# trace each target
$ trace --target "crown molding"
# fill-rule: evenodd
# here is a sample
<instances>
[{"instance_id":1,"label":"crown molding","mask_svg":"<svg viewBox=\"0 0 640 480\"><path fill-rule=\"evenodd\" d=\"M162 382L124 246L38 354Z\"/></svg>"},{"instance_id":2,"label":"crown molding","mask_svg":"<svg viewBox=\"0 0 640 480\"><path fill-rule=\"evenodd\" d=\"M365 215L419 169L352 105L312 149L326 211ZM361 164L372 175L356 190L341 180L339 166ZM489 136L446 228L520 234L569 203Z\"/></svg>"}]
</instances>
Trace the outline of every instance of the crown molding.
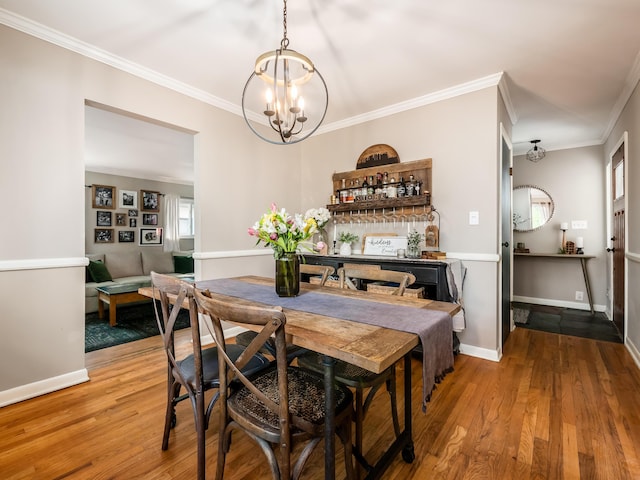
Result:
<instances>
[{"instance_id":1,"label":"crown molding","mask_svg":"<svg viewBox=\"0 0 640 480\"><path fill-rule=\"evenodd\" d=\"M86 165L85 167L85 171L101 174L114 175L153 181L190 186L194 186L194 181L191 179L165 176L161 175L155 175L151 172L141 172L132 170L109 167Z\"/></svg>"},{"instance_id":2,"label":"crown molding","mask_svg":"<svg viewBox=\"0 0 640 480\"><path fill-rule=\"evenodd\" d=\"M508 76L501 71L502 75L498 83L498 87L504 103L506 109L513 126L517 123L518 117L517 113L513 104L510 94L507 81Z\"/></svg>"},{"instance_id":3,"label":"crown molding","mask_svg":"<svg viewBox=\"0 0 640 480\"><path fill-rule=\"evenodd\" d=\"M227 101L184 83L145 67L112 54L106 51L21 16L0 7L0 23L35 37L123 71L221 109L237 115L242 116L242 111L240 106Z\"/></svg>"},{"instance_id":4,"label":"crown molding","mask_svg":"<svg viewBox=\"0 0 640 480\"><path fill-rule=\"evenodd\" d=\"M243 116L241 106L227 101L184 83L125 59L58 31L4 9L0 8L0 23L35 37L136 76L239 116ZM322 126L316 131L316 135L322 134L374 120L473 92L489 87L498 85L512 124L517 118L502 71L491 75L412 99Z\"/></svg>"},{"instance_id":5,"label":"crown molding","mask_svg":"<svg viewBox=\"0 0 640 480\"><path fill-rule=\"evenodd\" d=\"M640 50L635 58L634 62L626 79L623 89L612 110L609 121L601 139L599 143L604 144L613 130L623 110L636 87L640 81Z\"/></svg>"},{"instance_id":6,"label":"crown molding","mask_svg":"<svg viewBox=\"0 0 640 480\"><path fill-rule=\"evenodd\" d=\"M431 104L494 86L498 85L504 74L500 72L485 77L451 87L375 110L328 124L322 126L317 130L315 135L322 134L360 124Z\"/></svg>"}]
</instances>

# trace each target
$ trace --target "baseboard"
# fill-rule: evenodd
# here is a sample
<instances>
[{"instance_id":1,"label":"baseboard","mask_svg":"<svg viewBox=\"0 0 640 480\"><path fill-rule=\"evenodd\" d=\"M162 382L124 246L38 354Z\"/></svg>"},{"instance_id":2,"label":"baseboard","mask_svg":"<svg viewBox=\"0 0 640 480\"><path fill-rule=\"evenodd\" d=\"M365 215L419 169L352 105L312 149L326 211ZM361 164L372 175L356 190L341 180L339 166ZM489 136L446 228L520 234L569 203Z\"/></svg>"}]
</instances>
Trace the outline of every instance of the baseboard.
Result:
<instances>
[{"instance_id":1,"label":"baseboard","mask_svg":"<svg viewBox=\"0 0 640 480\"><path fill-rule=\"evenodd\" d=\"M548 299L533 297L517 296L513 295L512 301L533 304L575 309L589 311L590 308L588 303L575 302L552 299ZM598 305L594 304L594 310L598 312L605 312L606 310L605 305Z\"/></svg>"},{"instance_id":2,"label":"baseboard","mask_svg":"<svg viewBox=\"0 0 640 480\"><path fill-rule=\"evenodd\" d=\"M460 353L466 355L496 362L500 361L502 354L496 350L485 349L471 345L460 343Z\"/></svg>"},{"instance_id":3,"label":"baseboard","mask_svg":"<svg viewBox=\"0 0 640 480\"><path fill-rule=\"evenodd\" d=\"M0 392L0 408L12 404L59 390L85 382L90 380L86 369L82 369L77 371L50 378L24 385Z\"/></svg>"},{"instance_id":4,"label":"baseboard","mask_svg":"<svg viewBox=\"0 0 640 480\"><path fill-rule=\"evenodd\" d=\"M637 366L640 370L640 351L636 345L627 337L625 340L625 346L629 352Z\"/></svg>"}]
</instances>

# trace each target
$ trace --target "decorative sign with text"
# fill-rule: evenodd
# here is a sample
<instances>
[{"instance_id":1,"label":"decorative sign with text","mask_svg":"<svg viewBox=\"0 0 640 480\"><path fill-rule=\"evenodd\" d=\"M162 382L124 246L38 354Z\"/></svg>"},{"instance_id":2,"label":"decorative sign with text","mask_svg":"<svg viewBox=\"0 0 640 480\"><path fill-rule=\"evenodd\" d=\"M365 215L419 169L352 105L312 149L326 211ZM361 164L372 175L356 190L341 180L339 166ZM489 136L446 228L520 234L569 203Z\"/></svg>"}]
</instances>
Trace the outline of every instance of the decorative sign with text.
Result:
<instances>
[{"instance_id":1,"label":"decorative sign with text","mask_svg":"<svg viewBox=\"0 0 640 480\"><path fill-rule=\"evenodd\" d=\"M391 236L392 237L375 236L367 236L365 239L364 249L363 254L368 255L397 256L397 249L407 249L407 237Z\"/></svg>"}]
</instances>

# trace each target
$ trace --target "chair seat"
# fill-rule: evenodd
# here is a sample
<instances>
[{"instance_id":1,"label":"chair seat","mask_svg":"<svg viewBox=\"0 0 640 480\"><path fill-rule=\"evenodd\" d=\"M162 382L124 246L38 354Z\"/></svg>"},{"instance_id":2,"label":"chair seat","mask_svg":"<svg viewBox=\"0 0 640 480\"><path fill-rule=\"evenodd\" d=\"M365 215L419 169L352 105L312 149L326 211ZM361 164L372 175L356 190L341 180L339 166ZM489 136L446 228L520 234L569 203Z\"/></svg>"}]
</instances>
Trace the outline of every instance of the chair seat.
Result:
<instances>
[{"instance_id":1,"label":"chair seat","mask_svg":"<svg viewBox=\"0 0 640 480\"><path fill-rule=\"evenodd\" d=\"M217 347L211 347L202 350L203 378L206 385L218 387L219 379L218 351ZM194 356L192 353L177 363L179 369L184 379L191 385L195 386L195 377ZM260 354L256 354L242 370L248 375L254 374L269 365L270 361ZM243 353L244 348L237 345L227 345L227 353L234 361Z\"/></svg>"},{"instance_id":2,"label":"chair seat","mask_svg":"<svg viewBox=\"0 0 640 480\"><path fill-rule=\"evenodd\" d=\"M347 362L337 359L334 367L335 377L336 381L348 386L356 388L368 388L379 384L385 381L392 374L391 367L381 373L375 373ZM315 372L321 373L325 370L322 361L322 356L315 352L308 352L298 357L298 365L303 368L311 370Z\"/></svg>"},{"instance_id":3,"label":"chair seat","mask_svg":"<svg viewBox=\"0 0 640 480\"><path fill-rule=\"evenodd\" d=\"M312 424L321 431L324 426L325 410L325 401L324 380L323 376L311 371L295 367L287 366L289 398L289 410L292 416L292 426L297 424L296 417L304 422ZM275 412L271 411L246 387L242 387L231 395L228 400L229 412L232 416L248 419L259 428L270 431L276 436L280 430L279 417ZM274 366L259 373L252 379L252 383L265 393L267 397L277 402L278 398L278 391L277 370ZM336 409L336 417L351 407L353 400L352 392L344 386L336 385L335 389ZM292 428L292 434L300 430Z\"/></svg>"}]
</instances>

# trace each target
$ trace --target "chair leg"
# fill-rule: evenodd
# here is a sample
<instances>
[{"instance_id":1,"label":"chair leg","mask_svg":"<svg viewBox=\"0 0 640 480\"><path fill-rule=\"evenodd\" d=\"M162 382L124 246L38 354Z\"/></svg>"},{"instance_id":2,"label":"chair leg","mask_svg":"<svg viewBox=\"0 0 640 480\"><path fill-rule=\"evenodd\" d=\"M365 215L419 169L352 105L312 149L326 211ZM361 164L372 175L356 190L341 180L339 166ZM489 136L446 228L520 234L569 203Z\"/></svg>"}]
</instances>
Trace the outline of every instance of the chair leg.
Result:
<instances>
[{"instance_id":1,"label":"chair leg","mask_svg":"<svg viewBox=\"0 0 640 480\"><path fill-rule=\"evenodd\" d=\"M386 382L387 386L387 390L390 396L391 410L394 429L396 437L397 439L400 435L400 430L398 413L397 404L397 394L396 383L395 366L393 366L391 374L389 378Z\"/></svg>"},{"instance_id":2,"label":"chair leg","mask_svg":"<svg viewBox=\"0 0 640 480\"><path fill-rule=\"evenodd\" d=\"M347 480L352 480L356 478L353 462L353 451L351 437L352 439L352 434L351 421L347 421L338 431L338 435L342 442L344 450L344 456L346 475ZM359 471L358 463L356 460L356 467Z\"/></svg>"},{"instance_id":3,"label":"chair leg","mask_svg":"<svg viewBox=\"0 0 640 480\"><path fill-rule=\"evenodd\" d=\"M206 458L205 451L205 436L206 426L205 424L206 420L204 392L197 392L195 400L195 408L196 406L195 418L197 437L197 480L205 480L205 462Z\"/></svg>"},{"instance_id":4,"label":"chair leg","mask_svg":"<svg viewBox=\"0 0 640 480\"><path fill-rule=\"evenodd\" d=\"M166 410L164 431L162 443L162 451L167 451L168 447L170 431L175 425L176 419L175 407L176 403L176 399L179 395L181 385L174 381L173 383L169 382L168 386L167 401L167 406Z\"/></svg>"},{"instance_id":5,"label":"chair leg","mask_svg":"<svg viewBox=\"0 0 640 480\"><path fill-rule=\"evenodd\" d=\"M358 479L361 477L361 473L364 460L363 445L363 426L365 409L363 396L364 394L362 388L356 388L355 407L355 448L357 463L356 461L355 478Z\"/></svg>"},{"instance_id":6,"label":"chair leg","mask_svg":"<svg viewBox=\"0 0 640 480\"><path fill-rule=\"evenodd\" d=\"M225 422L221 415L220 422L220 426L218 442L218 450L216 472L216 480L222 480L224 475L224 471L226 458L226 454L228 453L231 441L231 429L229 425L225 425Z\"/></svg>"}]
</instances>

